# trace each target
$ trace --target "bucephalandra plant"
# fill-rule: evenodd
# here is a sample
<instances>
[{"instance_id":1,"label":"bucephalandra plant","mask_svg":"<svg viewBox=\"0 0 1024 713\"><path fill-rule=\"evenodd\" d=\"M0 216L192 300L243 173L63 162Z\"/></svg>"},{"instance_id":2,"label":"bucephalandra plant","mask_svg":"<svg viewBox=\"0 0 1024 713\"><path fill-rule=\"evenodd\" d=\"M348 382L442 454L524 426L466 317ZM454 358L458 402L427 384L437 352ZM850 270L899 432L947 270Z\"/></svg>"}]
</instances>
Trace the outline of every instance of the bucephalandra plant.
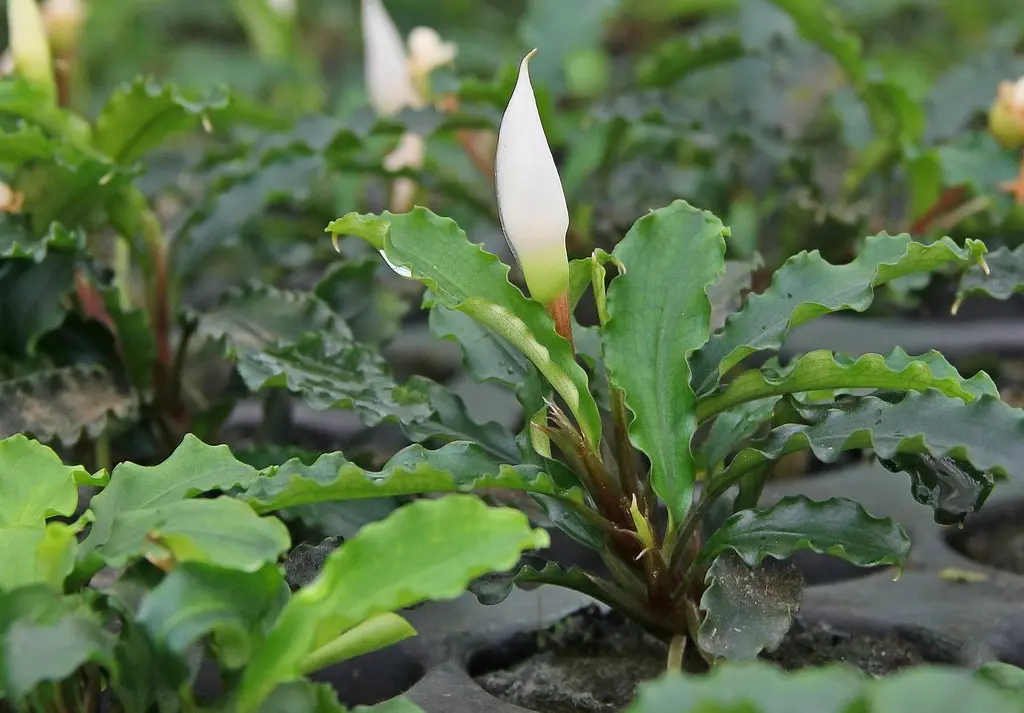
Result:
<instances>
[{"instance_id":1,"label":"bucephalandra plant","mask_svg":"<svg viewBox=\"0 0 1024 713\"><path fill-rule=\"evenodd\" d=\"M871 449L887 468L909 473L915 498L932 506L942 522L956 522L984 503L996 476L1010 474L1024 456L1022 412L1002 402L985 372L966 379L937 352L869 354L854 359L822 350L734 373L748 355L778 352L791 329L830 312L868 309L876 287L911 274L984 265L985 246L976 240L920 243L905 235L870 235L852 263L831 265L815 251L797 254L778 269L770 285L712 331L710 297L726 268L725 249L729 230L713 215L679 200L638 220L613 251L566 263L563 242L567 216L554 162L546 143L527 72L527 56L501 126L495 179L503 228L524 273L530 299L507 281L508 267L469 241L456 224L419 207L406 214L346 215L327 227L332 236L359 235L428 289L433 330L461 342L470 375L510 386L523 408L526 424L516 440L519 460L501 460L493 423L477 429L474 443L458 440L433 451L412 445L372 476L375 495L500 487L531 492L557 526L600 553L612 576L565 569L530 556L505 577L480 583L478 594L484 601L500 601L511 584L550 583L578 589L626 613L670 643L670 668L679 668L687 640L702 661L752 657L779 644L799 606L801 584L793 569L761 569L764 558L784 559L800 548L838 556L860 566L903 566L911 545L903 527L840 497L816 502L800 495L762 504L762 488L776 460L804 449L831 463L845 451ZM326 465L292 468L289 482L266 480L256 498L265 508L329 499L355 487L350 463L339 467L337 479L325 478ZM586 290L592 289L600 323L583 328L569 316Z\"/></svg>"}]
</instances>

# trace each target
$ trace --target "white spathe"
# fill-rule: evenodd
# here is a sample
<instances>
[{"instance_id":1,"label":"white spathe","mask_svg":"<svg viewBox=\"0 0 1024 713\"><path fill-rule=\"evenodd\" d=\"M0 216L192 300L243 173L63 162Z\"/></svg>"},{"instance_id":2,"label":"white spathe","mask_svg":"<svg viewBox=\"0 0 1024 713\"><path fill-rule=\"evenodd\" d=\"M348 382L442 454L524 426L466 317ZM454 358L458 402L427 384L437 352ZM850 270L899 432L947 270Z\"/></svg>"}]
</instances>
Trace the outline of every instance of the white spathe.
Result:
<instances>
[{"instance_id":1,"label":"white spathe","mask_svg":"<svg viewBox=\"0 0 1024 713\"><path fill-rule=\"evenodd\" d=\"M268 6L276 13L284 17L292 17L296 14L297 8L297 0L267 0Z\"/></svg>"},{"instance_id":2,"label":"white spathe","mask_svg":"<svg viewBox=\"0 0 1024 713\"><path fill-rule=\"evenodd\" d=\"M380 0L362 0L362 30L364 49L365 86L371 106L378 115L384 117L393 116L406 108L421 108L424 103L415 89L409 73L405 46L395 24Z\"/></svg>"},{"instance_id":3,"label":"white spathe","mask_svg":"<svg viewBox=\"0 0 1024 713\"><path fill-rule=\"evenodd\" d=\"M546 304L565 293L568 288L568 261L565 246L565 239L569 224L568 208L557 169L541 121L528 69L529 60L537 50L533 50L522 60L516 85L502 119L499 130L495 166L495 181L499 214L505 236L521 267L532 298Z\"/></svg>"},{"instance_id":4,"label":"white spathe","mask_svg":"<svg viewBox=\"0 0 1024 713\"><path fill-rule=\"evenodd\" d=\"M425 160L426 148L424 139L416 133L406 132L402 137L397 147L383 159L383 167L390 172L395 172L409 168L416 169L421 168ZM412 209L415 196L418 187L415 180L407 177L399 177L393 181L391 191L390 210L394 213L404 213Z\"/></svg>"}]
</instances>

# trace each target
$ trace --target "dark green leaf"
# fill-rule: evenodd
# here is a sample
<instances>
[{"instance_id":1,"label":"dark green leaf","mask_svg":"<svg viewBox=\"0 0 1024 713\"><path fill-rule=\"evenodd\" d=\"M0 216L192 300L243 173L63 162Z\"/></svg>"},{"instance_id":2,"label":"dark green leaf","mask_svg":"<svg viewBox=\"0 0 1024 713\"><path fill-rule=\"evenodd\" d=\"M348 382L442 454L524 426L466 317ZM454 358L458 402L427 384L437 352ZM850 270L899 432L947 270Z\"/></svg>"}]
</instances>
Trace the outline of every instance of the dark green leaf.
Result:
<instances>
[{"instance_id":1,"label":"dark green leaf","mask_svg":"<svg viewBox=\"0 0 1024 713\"><path fill-rule=\"evenodd\" d=\"M77 443L83 434L92 440L107 431L114 425L133 417L137 411L137 397L99 366L82 365L38 372L26 377L0 382L0 438L19 433L29 434L44 442L59 441L67 446Z\"/></svg>"},{"instance_id":2,"label":"dark green leaf","mask_svg":"<svg viewBox=\"0 0 1024 713\"><path fill-rule=\"evenodd\" d=\"M910 549L910 541L904 529L890 518L875 518L853 501L837 498L816 502L801 496L785 497L770 508L740 511L730 518L705 542L697 562L708 563L727 550L732 550L750 567L758 567L766 556L778 559L789 558L797 550L806 549L835 556L862 567L889 565L902 568Z\"/></svg>"},{"instance_id":3,"label":"dark green leaf","mask_svg":"<svg viewBox=\"0 0 1024 713\"><path fill-rule=\"evenodd\" d=\"M751 296L742 310L729 318L724 328L696 353L692 361L693 381L698 393L702 394L713 388L718 379L747 356L759 351L778 349L791 329L825 314L847 309L863 312L873 301L873 288L903 276L932 271L946 264L955 264L966 267L977 262L985 252L984 244L969 239L962 249L947 237L926 245L915 242L907 235L890 236L882 233L867 238L858 256L850 264L835 266L825 261L817 251L803 252L791 258L776 272L770 287L761 294Z\"/></svg>"},{"instance_id":4,"label":"dark green leaf","mask_svg":"<svg viewBox=\"0 0 1024 713\"><path fill-rule=\"evenodd\" d=\"M985 261L989 270L988 275L980 266L973 266L965 272L960 282L957 301L962 301L965 296L984 295L1000 300L1009 299L1012 295L1024 290L1024 244L1013 250L1003 247L986 256Z\"/></svg>"},{"instance_id":5,"label":"dark green leaf","mask_svg":"<svg viewBox=\"0 0 1024 713\"><path fill-rule=\"evenodd\" d=\"M698 455L702 461L704 469L710 473L726 460L729 455L745 440L755 435L761 425L766 423L771 416L779 397L775 397L754 401L749 401L720 414L716 417L706 438L699 448Z\"/></svg>"},{"instance_id":6,"label":"dark green leaf","mask_svg":"<svg viewBox=\"0 0 1024 713\"><path fill-rule=\"evenodd\" d=\"M465 442L454 442L436 450L428 450L418 445L409 446L397 454L378 472L366 471L345 459L341 453L324 454L310 467L296 460L262 472L260 477L249 485L242 496L259 512L268 512L310 503L371 498L433 492L464 492L486 488L505 488L558 496L579 502L582 493L559 489L549 476L535 467L499 465L477 445Z\"/></svg>"},{"instance_id":7,"label":"dark green leaf","mask_svg":"<svg viewBox=\"0 0 1024 713\"><path fill-rule=\"evenodd\" d=\"M535 76L535 83L552 91L560 91L565 85L565 69L567 59L576 53L591 49L599 49L604 35L605 24L619 4L619 0L529 0L525 14L521 17L518 34L526 46L544 48L531 65L531 75Z\"/></svg>"},{"instance_id":8,"label":"dark green leaf","mask_svg":"<svg viewBox=\"0 0 1024 713\"><path fill-rule=\"evenodd\" d=\"M970 470L961 468L953 472L953 487L966 476L980 479L971 492L991 487L992 474L1013 475L1024 456L1024 412L1009 406L993 396L985 395L968 404L933 391L910 393L894 404L874 396L857 398L836 408L825 409L821 417L809 425L793 423L775 428L768 437L737 454L720 477L733 481L771 461L793 452L809 449L822 462L833 462L845 451L871 447L880 459L891 460L898 454L926 454L939 458L949 458L972 466ZM914 493L928 494L927 504L934 505L934 487L923 485L914 487ZM946 473L936 470L931 477L946 478Z\"/></svg>"},{"instance_id":9,"label":"dark green leaf","mask_svg":"<svg viewBox=\"0 0 1024 713\"><path fill-rule=\"evenodd\" d=\"M401 321L410 306L400 297L393 292L384 288L376 278L377 272L380 268L380 261L375 255L358 261L336 263L330 267L314 289L314 294L322 300L349 325L356 339L361 342L376 345L394 336L400 328Z\"/></svg>"},{"instance_id":10,"label":"dark green leaf","mask_svg":"<svg viewBox=\"0 0 1024 713\"><path fill-rule=\"evenodd\" d=\"M700 609L706 613L698 632L698 644L703 651L713 656L733 660L754 660L760 652L775 650L789 631L793 617L799 609L802 597L803 579L799 571L790 564L783 565L770 563L762 567L751 567L733 552L726 552L716 558L709 569L705 579L706 588L700 602Z\"/></svg>"},{"instance_id":11,"label":"dark green leaf","mask_svg":"<svg viewBox=\"0 0 1024 713\"><path fill-rule=\"evenodd\" d=\"M522 551L548 546L548 536L543 530L532 530L525 515L510 508L490 508L473 496L451 496L440 499L419 500L398 510L384 520L367 526L330 556L318 579L292 596L274 627L255 653L240 682L236 702L238 713L254 713L279 683L296 678L307 656L357 625L375 616L427 600L446 600L458 597L473 578L489 572L506 570L515 564Z\"/></svg>"},{"instance_id":12,"label":"dark green leaf","mask_svg":"<svg viewBox=\"0 0 1024 713\"><path fill-rule=\"evenodd\" d=\"M34 354L38 340L61 325L68 311L67 298L74 286L75 257L69 254L53 254L39 263L24 259L0 260L0 324L4 325L0 333L0 352L19 358Z\"/></svg>"},{"instance_id":13,"label":"dark green leaf","mask_svg":"<svg viewBox=\"0 0 1024 713\"><path fill-rule=\"evenodd\" d=\"M655 492L668 508L671 523L681 524L691 504L696 467L689 445L698 424L695 415L696 398L691 388L687 358L708 340L711 308L706 292L724 270L726 228L711 214L678 201L639 220L614 250L615 255L625 266L625 271L613 280L608 291L607 307L610 318L602 333L606 366L612 383L623 390L627 406L634 415L628 431L634 445L649 456L651 463L650 479Z\"/></svg>"},{"instance_id":14,"label":"dark green leaf","mask_svg":"<svg viewBox=\"0 0 1024 713\"><path fill-rule=\"evenodd\" d=\"M548 561L535 554L528 553L523 555L519 563L508 571L485 575L473 581L469 589L482 604L489 605L499 604L506 599L515 586L530 590L545 583L580 592L600 601L609 601L609 592L614 591L613 585L575 567L568 568L560 564Z\"/></svg>"},{"instance_id":15,"label":"dark green leaf","mask_svg":"<svg viewBox=\"0 0 1024 713\"><path fill-rule=\"evenodd\" d=\"M48 230L40 236L36 235L21 221L8 214L0 214L0 258L28 258L39 264L50 251L77 253L85 247L85 235L80 231L68 231L59 224L51 224Z\"/></svg>"},{"instance_id":16,"label":"dark green leaf","mask_svg":"<svg viewBox=\"0 0 1024 713\"><path fill-rule=\"evenodd\" d=\"M689 34L680 38L663 43L641 61L636 72L641 87L663 87L668 86L696 71L716 64L728 62L744 55L744 48L738 36L730 34L727 35L695 38Z\"/></svg>"},{"instance_id":17,"label":"dark green leaf","mask_svg":"<svg viewBox=\"0 0 1024 713\"><path fill-rule=\"evenodd\" d=\"M968 463L945 457L936 457L926 453L899 453L891 458L879 458L880 465L893 472L904 472L910 475L913 497L919 502L933 508L936 522L946 525L962 523L966 516L979 510L992 492L995 482L990 476L974 468Z\"/></svg>"}]
</instances>

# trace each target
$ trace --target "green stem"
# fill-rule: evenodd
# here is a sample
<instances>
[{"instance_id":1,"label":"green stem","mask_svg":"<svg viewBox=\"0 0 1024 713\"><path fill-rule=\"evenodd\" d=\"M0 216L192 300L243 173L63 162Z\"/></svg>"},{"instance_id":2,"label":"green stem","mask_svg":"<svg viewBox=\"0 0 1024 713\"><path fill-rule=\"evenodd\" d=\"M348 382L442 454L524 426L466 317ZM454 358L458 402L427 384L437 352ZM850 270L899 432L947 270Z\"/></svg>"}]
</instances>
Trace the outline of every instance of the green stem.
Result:
<instances>
[{"instance_id":1,"label":"green stem","mask_svg":"<svg viewBox=\"0 0 1024 713\"><path fill-rule=\"evenodd\" d=\"M110 438L108 433L102 433L94 440L94 464L97 469L101 469L110 474L112 466L110 443Z\"/></svg>"},{"instance_id":2,"label":"green stem","mask_svg":"<svg viewBox=\"0 0 1024 713\"><path fill-rule=\"evenodd\" d=\"M687 638L682 635L677 635L672 638L670 643L667 661L667 672L671 674L680 672L682 668L682 664Z\"/></svg>"},{"instance_id":3,"label":"green stem","mask_svg":"<svg viewBox=\"0 0 1024 713\"><path fill-rule=\"evenodd\" d=\"M132 304L132 261L130 241L127 236L119 236L115 238L114 273L114 279L122 309L129 309Z\"/></svg>"}]
</instances>

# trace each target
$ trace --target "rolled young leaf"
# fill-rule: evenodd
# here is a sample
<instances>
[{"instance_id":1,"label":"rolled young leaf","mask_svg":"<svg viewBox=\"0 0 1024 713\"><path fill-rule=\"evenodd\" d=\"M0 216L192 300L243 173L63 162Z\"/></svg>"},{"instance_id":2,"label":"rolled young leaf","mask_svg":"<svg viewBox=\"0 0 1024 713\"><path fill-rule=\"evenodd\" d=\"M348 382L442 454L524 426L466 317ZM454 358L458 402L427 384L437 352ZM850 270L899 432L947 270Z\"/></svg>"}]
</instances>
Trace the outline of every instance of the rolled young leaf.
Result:
<instances>
[{"instance_id":1,"label":"rolled young leaf","mask_svg":"<svg viewBox=\"0 0 1024 713\"><path fill-rule=\"evenodd\" d=\"M495 181L499 214L504 234L521 268L532 298L546 305L568 292L568 262L565 246L565 238L569 225L568 209L557 169L543 129L527 66L535 50L522 60L516 85L500 124L495 167Z\"/></svg>"}]
</instances>

